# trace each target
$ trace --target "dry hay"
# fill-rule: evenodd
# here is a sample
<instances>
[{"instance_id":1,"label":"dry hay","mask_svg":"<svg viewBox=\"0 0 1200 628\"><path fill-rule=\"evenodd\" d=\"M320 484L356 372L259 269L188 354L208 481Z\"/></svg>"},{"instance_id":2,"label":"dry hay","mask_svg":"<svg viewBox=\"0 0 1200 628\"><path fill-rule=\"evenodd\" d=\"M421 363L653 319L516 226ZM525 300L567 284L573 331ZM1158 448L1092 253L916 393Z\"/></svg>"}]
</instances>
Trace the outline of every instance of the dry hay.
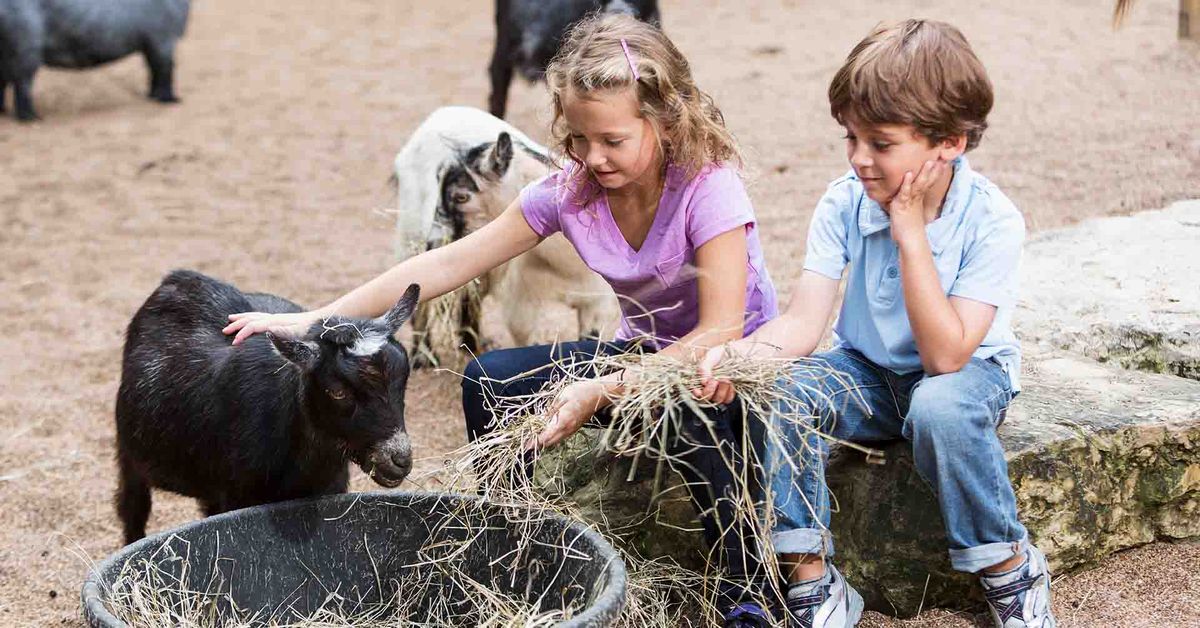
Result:
<instances>
[{"instance_id":1,"label":"dry hay","mask_svg":"<svg viewBox=\"0 0 1200 628\"><path fill-rule=\"evenodd\" d=\"M480 346L481 332L479 328L482 318L482 301L487 288L488 275L474 279L457 289L419 304L411 321L413 332L412 344L414 360L437 367L457 369L465 363L465 354L461 349L464 340L472 338L476 347ZM424 250L425 242L409 242L407 250ZM439 247L450 243L454 240L448 236L440 242Z\"/></svg>"},{"instance_id":2,"label":"dry hay","mask_svg":"<svg viewBox=\"0 0 1200 628\"><path fill-rule=\"evenodd\" d=\"M676 433L685 412L701 416L716 404L695 400L690 391L701 386L695 362L651 353L631 352L617 355L599 355L583 361L560 361L545 368L555 371L552 382L531 395L487 399L495 419L490 431L452 454L439 474L453 491L477 491L491 502L522 505L531 513L554 513L587 520L568 498L560 477L528 481L527 465L535 465L544 452L527 447L548 423L547 411L561 390L573 382L601 373L623 372L624 393L610 399L612 422L602 430L599 454L623 456L655 464L654 499L661 496L666 472L682 463L667 450L668 435ZM828 440L832 438L816 430L814 418L798 397L824 397L826 393L801 382L835 379L831 389L846 393L844 403L866 404L852 382L817 360L750 357L729 354L716 369L713 376L733 383L747 421L761 421L763 438L779 446L782 431L795 429ZM622 553L630 572L626 608L618 626L698 626L720 624L716 596L721 575L712 570L698 574L668 560L643 558L622 542L625 531L610 523L601 503L599 516L588 521ZM765 465L748 439L751 430L745 429L742 442L737 444L741 457L751 464L739 465L722 453L725 464L734 471L736 488L731 496L742 525L753 531L747 544L767 549L774 514L762 504L770 503L769 486L756 504L749 469ZM775 553L767 551L761 556L766 574L779 573ZM883 452L843 441L875 462L882 461ZM765 608L780 605L764 590L757 601ZM770 462L790 465L799 472L797 458ZM488 379L483 390L505 383ZM708 565L716 564L715 555L709 555ZM712 447L701 443L687 443L693 447ZM525 372L512 379L533 375Z\"/></svg>"},{"instance_id":3,"label":"dry hay","mask_svg":"<svg viewBox=\"0 0 1200 628\"><path fill-rule=\"evenodd\" d=\"M545 453L526 446L548 424L547 410L563 387L596 374L624 370L625 393L611 400L613 421L601 433L602 452L656 465L654 493L661 492L665 473L676 464L666 446L668 435L674 433L685 412L702 413L713 404L696 400L689 392L700 384L694 363L656 354L634 352L551 365L558 373L551 383L532 395L489 399L495 419L494 430L452 453L438 468L412 481L435 480L440 486L456 492L481 494L488 503L502 505L509 526L522 541L507 557L514 561L527 554L536 536L529 531L556 514L584 520L579 508L565 497L565 487L529 482L526 468ZM524 600L500 593L458 571L453 558L471 550L475 534L447 534L448 541L434 542L421 550L422 560L406 567L403 582L394 582L386 601L367 604L338 596L335 585L321 608L300 620L282 620L280 612L250 614L236 608L229 597L186 588L186 580L148 564L123 574L107 593L113 612L133 625L222 626L468 626L543 626L568 618L581 609L571 607L539 614L539 592L528 592ZM602 508L589 522L619 550L628 568L626 606L617 626L633 628L713 625L719 622L716 594L721 576L713 570L698 574L664 558L645 559L623 542L625 531L607 521ZM849 403L864 403L851 382L818 361L753 358L729 354L713 375L734 383L747 420L762 420L766 440L778 442L782 428L815 434L813 418L790 390L814 378L833 378ZM766 549L773 520L769 491L755 502L746 464L734 469L737 485L732 498L743 525L754 531L747 544ZM764 464L745 436L739 446L742 456L756 466ZM774 552L762 554L765 573L779 573ZM763 607L779 606L765 590L758 601ZM444 531L465 523L452 517L440 524ZM846 443L870 456L882 456L881 452ZM803 389L806 395L824 395L820 389ZM568 556L572 550L566 543L557 550ZM170 559L188 561L188 555L173 554ZM795 459L772 463L796 465ZM434 601L432 608L417 602Z\"/></svg>"},{"instance_id":4,"label":"dry hay","mask_svg":"<svg viewBox=\"0 0 1200 628\"><path fill-rule=\"evenodd\" d=\"M461 348L465 338L473 338L475 346L480 346L480 332L477 327L482 319L483 284L481 279L475 279L458 289L423 303L418 306L413 318L413 345L414 358L435 366L454 369L461 368L467 354ZM475 321L476 327L464 326L463 320Z\"/></svg>"},{"instance_id":5,"label":"dry hay","mask_svg":"<svg viewBox=\"0 0 1200 628\"><path fill-rule=\"evenodd\" d=\"M300 613L285 598L273 609L240 609L231 590L233 584L222 576L233 569L221 569L222 563L233 563L236 559L220 556L219 545L215 556L193 557L191 543L177 535L169 538L148 557L140 557L125 563L113 582L104 584L104 600L112 615L132 627L237 628L322 628L326 627L403 628L450 626L500 628L537 628L554 625L578 610L570 605L539 612L540 602L498 592L492 586L474 579L459 567L458 558L484 531L472 522L472 507L467 505L443 518L435 527L457 532L466 539L454 541L432 541L417 552L417 560L403 566L399 575L385 583L378 580L378 570L372 562L376 574L375 601L367 601L372 592L354 597L339 592L340 583L323 583L309 571L327 594L315 610ZM197 566L212 564L208 579L196 574ZM518 552L510 557L519 560Z\"/></svg>"}]
</instances>

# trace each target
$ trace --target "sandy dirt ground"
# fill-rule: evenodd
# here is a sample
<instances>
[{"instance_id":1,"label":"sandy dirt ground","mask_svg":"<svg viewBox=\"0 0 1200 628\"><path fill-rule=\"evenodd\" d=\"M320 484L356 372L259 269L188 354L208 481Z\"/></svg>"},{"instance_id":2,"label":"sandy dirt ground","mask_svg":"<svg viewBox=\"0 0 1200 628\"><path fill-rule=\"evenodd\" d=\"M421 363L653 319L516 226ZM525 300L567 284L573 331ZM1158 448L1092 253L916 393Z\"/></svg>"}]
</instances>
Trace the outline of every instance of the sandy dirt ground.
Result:
<instances>
[{"instance_id":1,"label":"sandy dirt ground","mask_svg":"<svg viewBox=\"0 0 1200 628\"><path fill-rule=\"evenodd\" d=\"M119 528L109 500L115 485L112 414L124 325L165 272L178 266L199 269L249 289L268 290L315 306L383 270L390 261L393 198L387 184L391 159L420 119L440 104L484 104L488 88L485 71L493 35L490 3L483 0L406 1L200 0L179 51L177 88L183 104L163 107L143 99L147 78L140 58L84 73L42 71L34 93L43 121L28 126L0 118L0 318L6 329L0 347L0 626L80 624L77 596L87 563L118 549ZM1172 200L1200 196L1200 45L1176 41L1176 0L1140 1L1123 31L1111 31L1107 4L1074 0L1015 0L984 5L944 0L869 2L663 0L665 27L691 59L700 84L713 93L751 159L752 186L769 264L783 292L800 271L807 218L826 183L846 169L839 129L827 115L826 84L852 45L878 21L916 15L952 20L966 32L990 72L998 93L991 128L971 162L1014 198L1033 231L1094 217L1160 207ZM1200 626L1200 544L1155 544L1114 557L1095 571L1059 579L1055 607L1064 626ZM409 383L409 427L421 456L443 453L463 440L456 385L451 376L421 373ZM510 118L535 137L545 137L546 99L540 86L514 88ZM159 494L149 528L160 530L198 517L191 500ZM973 618L933 611L910 623L869 615L864 625L972 625ZM354 488L373 486L358 472Z\"/></svg>"}]
</instances>

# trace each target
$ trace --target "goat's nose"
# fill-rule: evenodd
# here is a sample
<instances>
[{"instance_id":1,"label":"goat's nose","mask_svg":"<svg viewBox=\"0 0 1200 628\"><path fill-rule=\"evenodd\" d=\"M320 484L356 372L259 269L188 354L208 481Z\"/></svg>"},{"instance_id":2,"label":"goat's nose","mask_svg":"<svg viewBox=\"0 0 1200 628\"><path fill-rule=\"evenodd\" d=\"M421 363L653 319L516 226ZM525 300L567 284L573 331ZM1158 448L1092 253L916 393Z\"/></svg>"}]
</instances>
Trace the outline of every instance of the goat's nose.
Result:
<instances>
[{"instance_id":1,"label":"goat's nose","mask_svg":"<svg viewBox=\"0 0 1200 628\"><path fill-rule=\"evenodd\" d=\"M405 452L395 452L391 454L390 459L393 465L399 469L408 470L412 467L412 458L411 453Z\"/></svg>"}]
</instances>

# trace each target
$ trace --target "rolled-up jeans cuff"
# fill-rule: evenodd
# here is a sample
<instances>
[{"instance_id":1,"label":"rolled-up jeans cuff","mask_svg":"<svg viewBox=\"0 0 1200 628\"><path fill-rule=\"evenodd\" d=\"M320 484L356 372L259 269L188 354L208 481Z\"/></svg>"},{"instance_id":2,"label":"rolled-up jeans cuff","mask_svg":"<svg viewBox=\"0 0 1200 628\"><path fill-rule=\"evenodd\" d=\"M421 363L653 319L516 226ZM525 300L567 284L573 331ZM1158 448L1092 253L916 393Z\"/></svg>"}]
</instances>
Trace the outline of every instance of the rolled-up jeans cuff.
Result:
<instances>
[{"instance_id":1,"label":"rolled-up jeans cuff","mask_svg":"<svg viewBox=\"0 0 1200 628\"><path fill-rule=\"evenodd\" d=\"M1013 557L1024 553L1028 546L1028 536L1017 541L993 543L962 549L949 549L949 555L952 567L956 570L971 573L977 573L987 568L1005 561Z\"/></svg>"},{"instance_id":2,"label":"rolled-up jeans cuff","mask_svg":"<svg viewBox=\"0 0 1200 628\"><path fill-rule=\"evenodd\" d=\"M822 554L827 557L833 556L834 550L831 534L825 530L814 528L803 528L772 533L771 538L774 554Z\"/></svg>"}]
</instances>

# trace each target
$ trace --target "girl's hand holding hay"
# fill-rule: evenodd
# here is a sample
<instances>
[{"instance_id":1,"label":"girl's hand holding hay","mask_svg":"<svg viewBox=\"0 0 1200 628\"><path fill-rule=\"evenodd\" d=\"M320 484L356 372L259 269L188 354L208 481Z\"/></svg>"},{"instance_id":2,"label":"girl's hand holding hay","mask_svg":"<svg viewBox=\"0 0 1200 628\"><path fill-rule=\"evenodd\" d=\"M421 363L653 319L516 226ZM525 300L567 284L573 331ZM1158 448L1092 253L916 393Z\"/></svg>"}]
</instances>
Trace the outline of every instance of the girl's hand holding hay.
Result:
<instances>
[{"instance_id":1,"label":"girl's hand holding hay","mask_svg":"<svg viewBox=\"0 0 1200 628\"><path fill-rule=\"evenodd\" d=\"M731 382L714 377L713 370L718 366L729 350L729 344L722 344L708 350L697 365L697 372L702 386L691 390L691 394L700 401L707 401L718 404L728 404L732 401L736 393Z\"/></svg>"},{"instance_id":2,"label":"girl's hand holding hay","mask_svg":"<svg viewBox=\"0 0 1200 628\"><path fill-rule=\"evenodd\" d=\"M526 449L552 447L575 433L600 410L611 405L619 400L626 390L626 381L637 381L638 367L631 363L624 364L618 359L615 363L623 365L601 377L575 381L561 390L547 410L546 415L549 419L545 428L526 444Z\"/></svg>"},{"instance_id":3,"label":"girl's hand holding hay","mask_svg":"<svg viewBox=\"0 0 1200 628\"><path fill-rule=\"evenodd\" d=\"M550 418L545 428L527 444L525 448L545 448L552 447L576 432L601 408L608 403L610 384L602 380L588 379L574 382L565 387L558 395L548 409L546 415Z\"/></svg>"},{"instance_id":4,"label":"girl's hand holding hay","mask_svg":"<svg viewBox=\"0 0 1200 628\"><path fill-rule=\"evenodd\" d=\"M719 367L731 357L754 358L776 357L778 347L754 341L749 337L710 348L698 362L696 367L701 386L691 389L691 393L696 399L717 404L728 404L732 402L737 392L732 381L717 374Z\"/></svg>"}]
</instances>

